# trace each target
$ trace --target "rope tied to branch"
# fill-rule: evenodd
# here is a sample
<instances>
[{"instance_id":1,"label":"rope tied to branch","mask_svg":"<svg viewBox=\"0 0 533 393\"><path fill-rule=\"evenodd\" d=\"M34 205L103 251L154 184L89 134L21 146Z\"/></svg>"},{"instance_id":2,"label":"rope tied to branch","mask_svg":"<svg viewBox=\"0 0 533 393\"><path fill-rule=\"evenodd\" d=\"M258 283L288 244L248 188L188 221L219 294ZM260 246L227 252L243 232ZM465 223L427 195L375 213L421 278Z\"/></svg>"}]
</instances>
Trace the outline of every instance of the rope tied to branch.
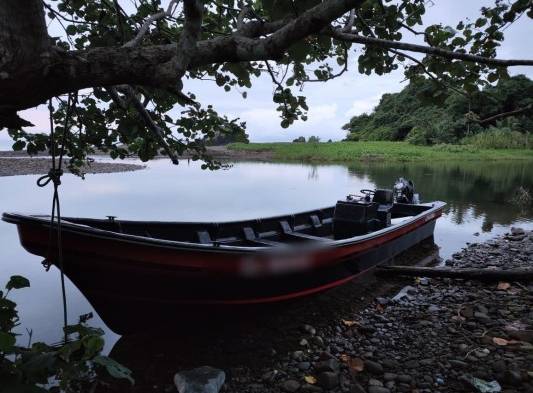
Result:
<instances>
[{"instance_id":1,"label":"rope tied to branch","mask_svg":"<svg viewBox=\"0 0 533 393\"><path fill-rule=\"evenodd\" d=\"M64 173L62 169L56 169L50 169L48 173L38 178L37 183L38 187L43 187L47 186L52 181L54 186L59 186L61 183L61 177Z\"/></svg>"},{"instance_id":2,"label":"rope tied to branch","mask_svg":"<svg viewBox=\"0 0 533 393\"><path fill-rule=\"evenodd\" d=\"M68 342L68 335L66 329L68 321L66 294L64 274L63 257L61 234L61 220L60 203L58 189L61 184L61 176L63 175L62 164L65 148L66 136L70 129L70 123L71 111L73 103L77 101L77 92L75 98L69 93L61 139L61 148L56 162L56 146L55 129L54 125L52 100L50 99L48 104L50 123L50 139L51 167L47 174L38 178L37 183L38 187L44 187L51 183L53 184L53 191L52 206L50 218L50 224L48 248L48 255L42 263L46 270L48 271L52 263L52 253L54 229L57 229L56 241L57 247L57 262L60 272L63 310L64 342Z\"/></svg>"}]
</instances>

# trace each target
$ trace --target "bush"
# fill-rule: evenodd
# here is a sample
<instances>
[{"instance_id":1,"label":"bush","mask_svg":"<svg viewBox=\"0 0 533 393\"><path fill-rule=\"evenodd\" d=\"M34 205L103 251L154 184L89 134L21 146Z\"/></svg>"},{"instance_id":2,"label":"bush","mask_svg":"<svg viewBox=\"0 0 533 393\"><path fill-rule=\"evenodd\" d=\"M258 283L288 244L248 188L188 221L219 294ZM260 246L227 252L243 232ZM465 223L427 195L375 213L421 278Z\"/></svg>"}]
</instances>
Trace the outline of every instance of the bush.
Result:
<instances>
[{"instance_id":1,"label":"bush","mask_svg":"<svg viewBox=\"0 0 533 393\"><path fill-rule=\"evenodd\" d=\"M429 143L426 133L421 127L415 126L409 133L406 139L407 142L411 144L418 145L428 145Z\"/></svg>"},{"instance_id":2,"label":"bush","mask_svg":"<svg viewBox=\"0 0 533 393\"><path fill-rule=\"evenodd\" d=\"M104 347L103 330L89 326L85 323L92 315L81 316L78 324L64 327L64 333L69 336L67 341L59 345L48 345L41 342L31 343L31 333L28 347L17 345L16 338L18 334L13 331L19 324L19 317L16 303L7 298L11 291L29 287L30 283L27 279L21 276L12 276L5 287L5 291L0 290L0 392L36 392L58 391L72 393L93 391L99 383L104 383L101 378L103 371L115 378L123 378L128 380L133 384L131 371L110 358L101 354Z\"/></svg>"},{"instance_id":3,"label":"bush","mask_svg":"<svg viewBox=\"0 0 533 393\"><path fill-rule=\"evenodd\" d=\"M527 134L523 134L517 131L513 131L509 128L503 128L491 127L488 131L482 132L469 137L463 138L461 142L464 144L472 145L478 148L491 149L528 149L533 147L533 144L530 142Z\"/></svg>"},{"instance_id":4,"label":"bush","mask_svg":"<svg viewBox=\"0 0 533 393\"><path fill-rule=\"evenodd\" d=\"M305 137L301 136L297 138L292 141L294 143L305 143L306 141Z\"/></svg>"},{"instance_id":5,"label":"bush","mask_svg":"<svg viewBox=\"0 0 533 393\"><path fill-rule=\"evenodd\" d=\"M438 144L433 146L432 149L438 151L448 152L453 153L473 153L477 152L477 148L475 146L467 145L459 145L449 144L441 143L443 144Z\"/></svg>"}]
</instances>

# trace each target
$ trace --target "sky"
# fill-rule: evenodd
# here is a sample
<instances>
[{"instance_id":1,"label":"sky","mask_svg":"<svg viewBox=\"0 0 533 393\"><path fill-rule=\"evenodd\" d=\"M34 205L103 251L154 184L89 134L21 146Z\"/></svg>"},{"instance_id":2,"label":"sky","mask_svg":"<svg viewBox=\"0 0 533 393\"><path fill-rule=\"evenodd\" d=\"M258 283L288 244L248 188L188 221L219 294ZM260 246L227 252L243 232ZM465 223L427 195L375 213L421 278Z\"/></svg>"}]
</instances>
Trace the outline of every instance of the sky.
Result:
<instances>
[{"instance_id":1,"label":"sky","mask_svg":"<svg viewBox=\"0 0 533 393\"><path fill-rule=\"evenodd\" d=\"M218 112L232 118L239 118L247 123L247 132L252 142L290 141L300 136L318 136L323 140L341 140L346 136L342 127L352 116L371 112L378 102L382 94L400 91L405 85L402 69L382 76L374 75L367 76L357 73L357 54L352 54L348 72L336 79L323 83L308 83L300 94L305 95L310 109L307 122L299 121L287 129L281 128L279 116L275 109L277 105L272 102L273 85L269 77L265 75L252 81L253 85L251 89L247 89L247 99L243 99L240 92L235 90L227 93L210 81L184 81L184 91L192 91L203 105L213 104ZM454 26L461 20L478 18L480 7L493 5L493 1L487 0L435 0L426 2L427 11L424 17L424 25L439 23ZM524 16L505 31L505 40L498 50L498 58L532 58L533 54L531 39L533 35L533 23L531 19ZM48 114L46 106L42 105L19 113L22 117L30 121L36 126L26 130L30 132L48 132ZM524 74L533 79L533 67L510 67L509 71L511 75ZM10 149L11 143L5 130L0 132L0 150ZM420 43L420 37L406 36L409 42ZM52 25L50 29L50 35L59 35L57 28Z\"/></svg>"}]
</instances>

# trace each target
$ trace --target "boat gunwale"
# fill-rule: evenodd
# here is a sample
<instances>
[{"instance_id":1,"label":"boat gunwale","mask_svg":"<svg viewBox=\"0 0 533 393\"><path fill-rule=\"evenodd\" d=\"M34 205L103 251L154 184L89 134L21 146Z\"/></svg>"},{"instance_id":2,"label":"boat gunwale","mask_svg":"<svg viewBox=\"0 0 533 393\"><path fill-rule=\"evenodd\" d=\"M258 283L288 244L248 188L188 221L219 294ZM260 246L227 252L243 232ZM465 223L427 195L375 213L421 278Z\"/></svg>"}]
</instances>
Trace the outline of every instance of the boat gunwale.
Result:
<instances>
[{"instance_id":1,"label":"boat gunwale","mask_svg":"<svg viewBox=\"0 0 533 393\"><path fill-rule=\"evenodd\" d=\"M320 250L347 246L364 242L398 230L428 216L432 215L427 221L438 218L432 214L442 209L447 203L440 201L433 201L428 203L418 204L424 206L431 206L426 210L421 212L400 223L373 232L344 239L334 240L324 239L329 241L289 244L285 244L278 247L266 246L243 246L206 244L156 238L129 234L97 228L87 225L69 222L67 216L61 224L62 231L69 232L84 236L90 236L124 242L191 251L197 251L250 254L264 253L269 254L306 249L311 250ZM32 224L50 228L50 216L4 212L1 217L3 221L17 225ZM120 220L121 223L126 223L165 224L214 224L211 222L183 222L128 220ZM331 208L316 209L293 214L296 215L310 213ZM282 215L263 218L261 220L268 220L286 217L291 215ZM219 222L221 224L235 224L251 220ZM88 220L105 221L102 219L96 219L88 218Z\"/></svg>"}]
</instances>

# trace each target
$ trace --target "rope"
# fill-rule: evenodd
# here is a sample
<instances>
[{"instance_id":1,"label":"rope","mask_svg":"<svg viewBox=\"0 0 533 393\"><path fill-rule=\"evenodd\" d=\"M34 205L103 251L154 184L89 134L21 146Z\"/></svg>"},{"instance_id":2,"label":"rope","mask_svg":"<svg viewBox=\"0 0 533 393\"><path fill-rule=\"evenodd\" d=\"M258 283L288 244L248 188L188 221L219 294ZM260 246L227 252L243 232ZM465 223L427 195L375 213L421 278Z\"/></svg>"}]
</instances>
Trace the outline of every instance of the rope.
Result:
<instances>
[{"instance_id":1,"label":"rope","mask_svg":"<svg viewBox=\"0 0 533 393\"><path fill-rule=\"evenodd\" d=\"M54 227L54 221L57 216L57 260L60 271L63 310L63 321L64 329L68 324L68 319L66 295L64 273L61 231L61 221L60 202L58 188L61 183L61 176L63 175L62 164L65 151L66 137L70 127L69 123L73 101L72 94L69 93L68 98L60 150L57 165L56 164L56 151L55 130L53 118L53 109L51 98L48 105L50 120L51 160L52 162L51 168L47 174L38 178L37 183L38 187L46 187L51 181L54 187L53 191L52 206L50 220L50 225L48 249L48 256L42 263L49 268L51 261L51 255ZM65 343L69 339L65 329L64 330L64 337Z\"/></svg>"}]
</instances>

